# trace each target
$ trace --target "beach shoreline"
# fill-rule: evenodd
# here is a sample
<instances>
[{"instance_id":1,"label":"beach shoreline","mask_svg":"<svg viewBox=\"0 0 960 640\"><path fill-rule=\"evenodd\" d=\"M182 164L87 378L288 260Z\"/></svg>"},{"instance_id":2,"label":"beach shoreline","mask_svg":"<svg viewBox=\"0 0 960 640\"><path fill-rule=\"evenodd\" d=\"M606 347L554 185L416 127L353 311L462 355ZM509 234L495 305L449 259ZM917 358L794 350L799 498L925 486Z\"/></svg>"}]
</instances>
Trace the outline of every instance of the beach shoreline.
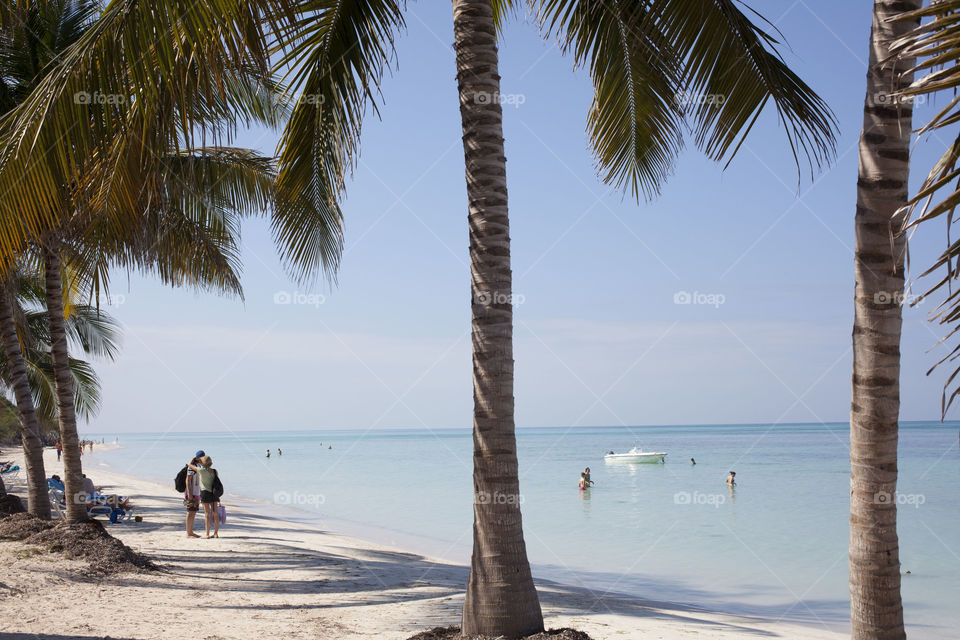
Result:
<instances>
[{"instance_id":1,"label":"beach shoreline","mask_svg":"<svg viewBox=\"0 0 960 640\"><path fill-rule=\"evenodd\" d=\"M182 504L174 490L154 481L91 467L91 478L106 491L130 496L144 522L107 525L107 530L129 546L157 561L165 570L157 574L126 574L95 581L76 577L74 563L52 555L26 555L18 551L20 543L0 542L0 556L8 568L0 593L7 614L0 623L0 632L80 637L149 638L196 633L196 621L180 615L184 606L199 607L198 614L215 629L203 637L228 638L268 637L383 638L402 639L432 627L458 625L468 567L318 528L282 516L284 511L269 503L227 496L228 518L220 539L188 539L184 533ZM657 601L537 579L547 628L574 627L596 638L739 638L750 635L816 640L832 640L847 636L834 630L703 609L690 604ZM53 449L45 450L46 475L62 472ZM109 611L137 611L137 615L89 615L103 608ZM2 456L22 463L22 452L9 452ZM7 490L22 495L22 479ZM59 616L37 615L45 611L61 611ZM196 529L203 536L202 516Z\"/></svg>"}]
</instances>

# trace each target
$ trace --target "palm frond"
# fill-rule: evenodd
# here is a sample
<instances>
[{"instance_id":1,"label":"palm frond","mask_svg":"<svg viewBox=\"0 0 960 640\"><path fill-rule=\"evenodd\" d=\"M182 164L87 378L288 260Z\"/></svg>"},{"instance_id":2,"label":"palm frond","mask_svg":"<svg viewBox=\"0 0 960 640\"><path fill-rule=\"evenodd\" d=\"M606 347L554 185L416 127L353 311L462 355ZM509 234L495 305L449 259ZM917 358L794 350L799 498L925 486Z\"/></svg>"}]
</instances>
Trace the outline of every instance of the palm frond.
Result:
<instances>
[{"instance_id":1,"label":"palm frond","mask_svg":"<svg viewBox=\"0 0 960 640\"><path fill-rule=\"evenodd\" d=\"M960 121L960 98L956 95L960 85L960 0L939 0L919 10L898 15L897 20L912 21L927 20L894 43L891 49L895 55L885 63L903 67L903 74L914 79L905 89L886 98L892 105L904 110L912 110L915 103L926 101L934 96L944 95L947 103L932 115L918 130L919 135L943 131ZM921 273L920 279L942 272L916 301L943 295L943 300L929 313L929 319L944 327L946 332L940 344L946 343L953 339L960 328L960 290L955 290L955 283L960 277L960 241L950 239L960 196L960 132L954 132L940 158L936 161L903 212L903 233L908 232L920 224L937 219L944 220L946 228L946 248L932 264ZM943 418L960 392L960 364L944 382L941 406ZM960 344L953 348L928 371L928 375L947 362L955 362L960 356Z\"/></svg>"},{"instance_id":2,"label":"palm frond","mask_svg":"<svg viewBox=\"0 0 960 640\"><path fill-rule=\"evenodd\" d=\"M692 129L694 142L712 159L730 163L768 102L773 102L799 169L800 155L805 156L812 170L829 162L835 148L836 122L825 102L784 64L777 51L778 41L755 25L733 0L652 0L641 3L624 0L533 0L547 35L559 37L565 51L572 52L576 65L588 67L596 92L588 121L588 130L603 180L638 197L656 195L672 169L688 124Z\"/></svg>"},{"instance_id":3,"label":"palm frond","mask_svg":"<svg viewBox=\"0 0 960 640\"><path fill-rule=\"evenodd\" d=\"M357 159L362 121L367 108L377 111L378 86L392 58L395 34L404 24L399 3L394 0L356 0L352 2L329 0L307 0L301 4L301 13L280 39L288 44L278 66L288 70L288 83L294 105L278 149L277 207L271 224L283 259L292 275L299 280L310 279L320 267L330 274L336 270L342 247L342 216L338 203L347 173L351 171Z\"/></svg>"},{"instance_id":4,"label":"palm frond","mask_svg":"<svg viewBox=\"0 0 960 640\"><path fill-rule=\"evenodd\" d=\"M0 212L0 257L8 258L45 230L62 224L77 211L97 206L114 217L117 227L135 224L142 190L153 189L140 176L160 173L149 169L171 151L229 139L239 124L254 122L276 125L282 115L270 94L268 42L263 30L270 26L279 29L290 3L269 1L211 0L206 2L114 0L96 22L49 68L35 90L17 107L0 119L0 191L5 193Z\"/></svg>"}]
</instances>

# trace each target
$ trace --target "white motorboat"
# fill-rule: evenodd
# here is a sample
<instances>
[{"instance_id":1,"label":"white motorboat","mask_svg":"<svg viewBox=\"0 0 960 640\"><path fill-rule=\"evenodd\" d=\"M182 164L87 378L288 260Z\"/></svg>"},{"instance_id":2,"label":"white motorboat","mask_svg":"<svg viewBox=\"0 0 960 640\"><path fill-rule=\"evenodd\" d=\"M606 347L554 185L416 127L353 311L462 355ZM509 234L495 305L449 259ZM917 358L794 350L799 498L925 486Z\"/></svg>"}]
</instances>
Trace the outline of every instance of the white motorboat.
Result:
<instances>
[{"instance_id":1,"label":"white motorboat","mask_svg":"<svg viewBox=\"0 0 960 640\"><path fill-rule=\"evenodd\" d=\"M615 453L611 451L604 456L605 462L612 463L664 463L667 453L663 452L650 452L644 451L640 448L635 446L629 452L623 453Z\"/></svg>"}]
</instances>

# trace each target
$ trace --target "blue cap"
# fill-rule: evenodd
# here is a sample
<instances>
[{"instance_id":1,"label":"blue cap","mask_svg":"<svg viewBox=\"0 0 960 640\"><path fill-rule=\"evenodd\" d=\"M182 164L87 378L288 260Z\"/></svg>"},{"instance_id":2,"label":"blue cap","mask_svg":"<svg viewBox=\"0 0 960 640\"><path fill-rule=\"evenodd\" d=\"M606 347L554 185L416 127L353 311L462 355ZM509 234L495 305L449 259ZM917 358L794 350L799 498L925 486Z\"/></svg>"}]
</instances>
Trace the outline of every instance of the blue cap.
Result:
<instances>
[{"instance_id":1,"label":"blue cap","mask_svg":"<svg viewBox=\"0 0 960 640\"><path fill-rule=\"evenodd\" d=\"M204 451L202 450L198 450L195 455L195 457L202 457L206 455Z\"/></svg>"}]
</instances>

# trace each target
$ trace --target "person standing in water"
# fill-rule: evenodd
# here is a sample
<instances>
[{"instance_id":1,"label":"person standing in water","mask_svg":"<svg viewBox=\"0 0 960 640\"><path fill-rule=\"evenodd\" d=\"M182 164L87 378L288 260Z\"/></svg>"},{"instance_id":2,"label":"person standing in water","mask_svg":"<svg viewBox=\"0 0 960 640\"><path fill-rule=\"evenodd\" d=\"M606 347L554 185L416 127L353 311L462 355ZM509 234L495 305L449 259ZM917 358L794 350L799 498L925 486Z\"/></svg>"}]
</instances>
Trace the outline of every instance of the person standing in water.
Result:
<instances>
[{"instance_id":1,"label":"person standing in water","mask_svg":"<svg viewBox=\"0 0 960 640\"><path fill-rule=\"evenodd\" d=\"M727 485L731 486L731 487L736 485L736 483L735 478L736 474L734 471L730 471L725 481Z\"/></svg>"},{"instance_id":2,"label":"person standing in water","mask_svg":"<svg viewBox=\"0 0 960 640\"><path fill-rule=\"evenodd\" d=\"M593 481L591 479L591 471L590 467L587 467L582 475L584 479L584 483L585 487L589 488L593 485Z\"/></svg>"},{"instance_id":3,"label":"person standing in water","mask_svg":"<svg viewBox=\"0 0 960 640\"><path fill-rule=\"evenodd\" d=\"M278 456L282 456L282 450L279 448L278 447L277 454Z\"/></svg>"},{"instance_id":4,"label":"person standing in water","mask_svg":"<svg viewBox=\"0 0 960 640\"><path fill-rule=\"evenodd\" d=\"M696 465L695 459L691 457L691 459L690 460L692 465Z\"/></svg>"},{"instance_id":5,"label":"person standing in water","mask_svg":"<svg viewBox=\"0 0 960 640\"><path fill-rule=\"evenodd\" d=\"M267 449L266 452L266 458L270 458L271 454L269 449Z\"/></svg>"}]
</instances>

